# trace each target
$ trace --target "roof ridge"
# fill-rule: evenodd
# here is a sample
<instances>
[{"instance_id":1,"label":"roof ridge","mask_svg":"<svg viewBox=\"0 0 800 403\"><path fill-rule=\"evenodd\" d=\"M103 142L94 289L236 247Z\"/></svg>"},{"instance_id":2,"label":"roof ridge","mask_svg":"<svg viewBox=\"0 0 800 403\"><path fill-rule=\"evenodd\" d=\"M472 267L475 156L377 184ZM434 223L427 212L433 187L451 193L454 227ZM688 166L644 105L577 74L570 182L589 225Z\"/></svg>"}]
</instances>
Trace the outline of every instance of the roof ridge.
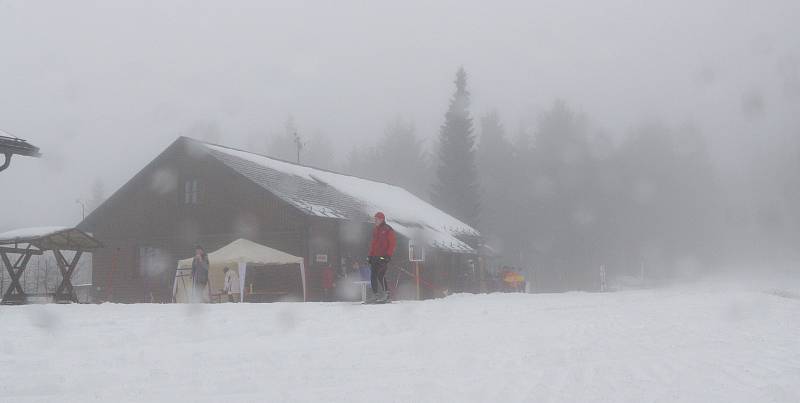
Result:
<instances>
[{"instance_id":1,"label":"roof ridge","mask_svg":"<svg viewBox=\"0 0 800 403\"><path fill-rule=\"evenodd\" d=\"M259 165L266 164L270 161L274 163L282 163L287 165L283 168L269 167L283 173L289 173L282 171L295 168L294 175L321 185L329 185L340 194L366 206L373 204L369 200L340 189L335 185L331 185L326 177L318 178L315 173L335 175L329 179L335 182L345 180L361 180L372 186L377 185L390 187L405 194L403 197L411 197L435 210L437 214L441 214L452 222L447 225L434 227L429 223L425 223L431 229L452 235L459 234L479 234L478 230L469 224L453 216L424 199L409 191L403 187L389 183L314 167L295 163L259 153L199 140L181 135L179 139L201 145L215 158L219 159L218 154L225 154L238 159L249 160ZM277 196L295 205L295 196L275 194ZM267 160L262 162L255 162L258 157ZM241 153L239 156L233 153Z\"/></svg>"},{"instance_id":2,"label":"roof ridge","mask_svg":"<svg viewBox=\"0 0 800 403\"><path fill-rule=\"evenodd\" d=\"M317 170L338 175L346 176L364 180L396 187L400 188L408 192L408 190L398 185L378 180L367 178L360 176L331 170L297 163L279 158L256 152L239 148L218 144L200 140L186 136L180 136L180 137L194 142L212 146L224 148L236 151L243 152L267 158L295 166Z\"/></svg>"}]
</instances>

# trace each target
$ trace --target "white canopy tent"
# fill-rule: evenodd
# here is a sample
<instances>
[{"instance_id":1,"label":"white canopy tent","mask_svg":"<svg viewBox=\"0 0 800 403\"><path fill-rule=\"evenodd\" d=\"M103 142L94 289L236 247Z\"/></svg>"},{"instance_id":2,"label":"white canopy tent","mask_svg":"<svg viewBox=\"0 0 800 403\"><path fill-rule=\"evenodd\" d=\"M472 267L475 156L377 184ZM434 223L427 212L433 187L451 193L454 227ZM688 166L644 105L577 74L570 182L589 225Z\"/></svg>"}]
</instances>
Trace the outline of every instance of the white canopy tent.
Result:
<instances>
[{"instance_id":1,"label":"white canopy tent","mask_svg":"<svg viewBox=\"0 0 800 403\"><path fill-rule=\"evenodd\" d=\"M237 239L229 244L208 254L210 264L209 271L209 287L219 289L224 282L224 267L238 270L242 302L244 300L245 290L245 281L247 265L299 265L302 284L303 298L305 302L307 293L304 259L245 239ZM173 296L176 302L188 302L191 288L191 270L193 258L179 260L173 287Z\"/></svg>"}]
</instances>

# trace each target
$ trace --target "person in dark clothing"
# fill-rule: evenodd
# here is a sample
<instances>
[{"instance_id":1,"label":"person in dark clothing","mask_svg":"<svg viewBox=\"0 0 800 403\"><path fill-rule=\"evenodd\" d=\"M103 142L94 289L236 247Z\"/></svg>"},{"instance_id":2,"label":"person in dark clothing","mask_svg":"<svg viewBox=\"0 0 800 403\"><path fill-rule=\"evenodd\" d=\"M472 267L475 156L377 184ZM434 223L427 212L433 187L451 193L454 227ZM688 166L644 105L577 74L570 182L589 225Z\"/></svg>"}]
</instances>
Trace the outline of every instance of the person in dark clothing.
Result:
<instances>
[{"instance_id":1,"label":"person in dark clothing","mask_svg":"<svg viewBox=\"0 0 800 403\"><path fill-rule=\"evenodd\" d=\"M387 283L385 277L388 268L388 264L392 257L396 246L396 237L393 229L386 222L384 213L379 212L374 215L375 223L368 258L371 269L371 285L374 296L374 302L388 302L389 298Z\"/></svg>"},{"instance_id":2,"label":"person in dark clothing","mask_svg":"<svg viewBox=\"0 0 800 403\"><path fill-rule=\"evenodd\" d=\"M365 264L365 262L354 262L355 269L358 273L359 277L361 281L370 281L371 274L370 273L371 270L368 264Z\"/></svg>"},{"instance_id":3,"label":"person in dark clothing","mask_svg":"<svg viewBox=\"0 0 800 403\"><path fill-rule=\"evenodd\" d=\"M334 300L333 296L336 285L335 280L335 272L333 268L329 265L324 267L323 268L321 274L322 281L323 299L324 302L329 302Z\"/></svg>"},{"instance_id":4,"label":"person in dark clothing","mask_svg":"<svg viewBox=\"0 0 800 403\"><path fill-rule=\"evenodd\" d=\"M208 288L209 260L207 255L203 248L198 245L195 249L195 255L192 261L192 275L193 293L192 298L193 302L210 302L210 292Z\"/></svg>"}]
</instances>

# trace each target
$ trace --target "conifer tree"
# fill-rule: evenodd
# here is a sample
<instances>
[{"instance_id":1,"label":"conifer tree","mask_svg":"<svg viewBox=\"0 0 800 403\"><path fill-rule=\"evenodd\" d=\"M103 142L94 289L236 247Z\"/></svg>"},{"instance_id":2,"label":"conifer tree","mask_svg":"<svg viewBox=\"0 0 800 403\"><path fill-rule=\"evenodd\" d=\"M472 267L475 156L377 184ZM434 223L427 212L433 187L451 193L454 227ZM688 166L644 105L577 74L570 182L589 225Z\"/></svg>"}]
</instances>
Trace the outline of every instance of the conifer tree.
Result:
<instances>
[{"instance_id":1,"label":"conifer tree","mask_svg":"<svg viewBox=\"0 0 800 403\"><path fill-rule=\"evenodd\" d=\"M455 82L456 88L445 116L445 121L440 130L436 176L432 194L432 198L435 204L442 209L469 224L477 225L480 208L479 186L475 158L475 141L473 133L473 121L469 113L470 95L467 89L467 75L463 67L458 70Z\"/></svg>"},{"instance_id":2,"label":"conifer tree","mask_svg":"<svg viewBox=\"0 0 800 403\"><path fill-rule=\"evenodd\" d=\"M413 123L399 117L387 124L384 134L376 145L358 146L352 148L343 171L351 174L400 186L420 197L424 198L430 186L428 170L428 156L421 141L416 135Z\"/></svg>"}]
</instances>

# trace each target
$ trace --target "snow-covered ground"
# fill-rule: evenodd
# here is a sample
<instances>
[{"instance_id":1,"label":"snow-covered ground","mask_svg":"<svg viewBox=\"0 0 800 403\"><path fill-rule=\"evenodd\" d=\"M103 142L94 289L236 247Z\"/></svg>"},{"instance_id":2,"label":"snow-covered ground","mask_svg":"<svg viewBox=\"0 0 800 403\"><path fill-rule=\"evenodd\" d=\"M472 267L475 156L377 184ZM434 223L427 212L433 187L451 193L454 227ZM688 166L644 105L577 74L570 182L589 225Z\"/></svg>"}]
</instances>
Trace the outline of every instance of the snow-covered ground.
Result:
<instances>
[{"instance_id":1,"label":"snow-covered ground","mask_svg":"<svg viewBox=\"0 0 800 403\"><path fill-rule=\"evenodd\" d=\"M773 293L758 289L687 287L610 293L458 295L439 300L366 307L349 303L304 303L197 305L55 305L0 307L0 402L54 401L146 402L151 401L225 402L333 401L354 402L512 402L516 401L619 402L800 402L800 298L789 289Z\"/></svg>"}]
</instances>

